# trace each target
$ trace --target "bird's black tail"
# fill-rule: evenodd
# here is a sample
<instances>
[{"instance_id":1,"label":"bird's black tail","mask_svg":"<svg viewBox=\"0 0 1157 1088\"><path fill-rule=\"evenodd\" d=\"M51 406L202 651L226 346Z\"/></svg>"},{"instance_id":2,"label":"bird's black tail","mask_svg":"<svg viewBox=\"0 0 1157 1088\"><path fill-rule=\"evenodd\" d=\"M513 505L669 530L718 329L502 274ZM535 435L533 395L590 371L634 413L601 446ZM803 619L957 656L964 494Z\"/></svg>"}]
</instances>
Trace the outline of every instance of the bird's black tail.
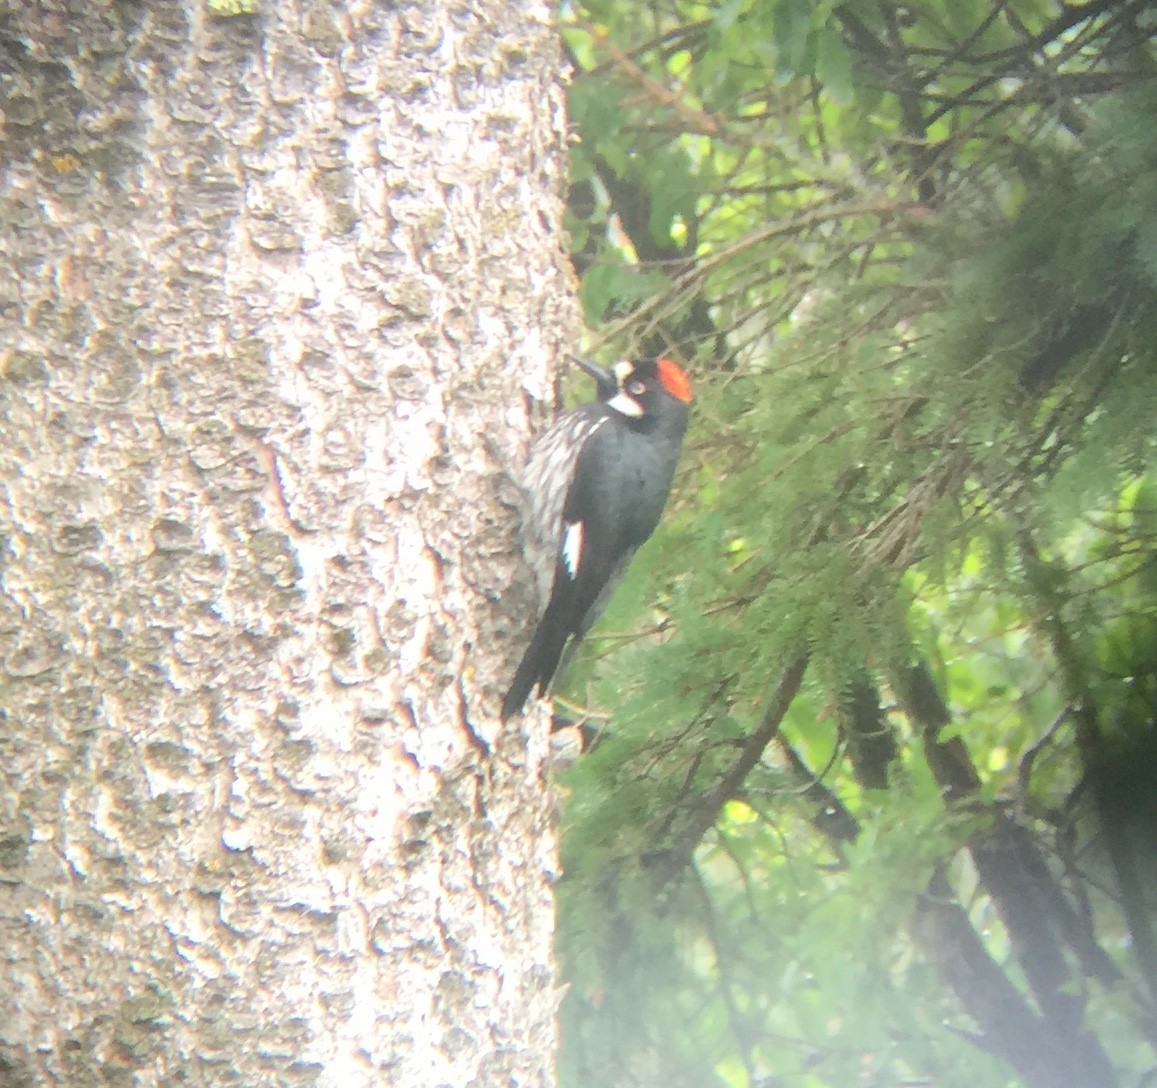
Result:
<instances>
[{"instance_id":1,"label":"bird's black tail","mask_svg":"<svg viewBox=\"0 0 1157 1088\"><path fill-rule=\"evenodd\" d=\"M555 674L567 640L568 632L558 609L548 609L538 626L533 639L525 653L503 702L502 718L504 722L521 711L533 687L538 684L540 693L546 692Z\"/></svg>"}]
</instances>

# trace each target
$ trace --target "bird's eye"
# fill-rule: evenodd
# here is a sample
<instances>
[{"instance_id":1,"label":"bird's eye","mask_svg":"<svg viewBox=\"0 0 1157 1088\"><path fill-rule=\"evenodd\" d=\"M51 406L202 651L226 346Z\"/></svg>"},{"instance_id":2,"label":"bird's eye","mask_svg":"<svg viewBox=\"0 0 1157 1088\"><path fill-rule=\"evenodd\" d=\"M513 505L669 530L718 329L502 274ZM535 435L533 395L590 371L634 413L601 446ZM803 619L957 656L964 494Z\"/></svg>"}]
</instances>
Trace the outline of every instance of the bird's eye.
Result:
<instances>
[{"instance_id":1,"label":"bird's eye","mask_svg":"<svg viewBox=\"0 0 1157 1088\"><path fill-rule=\"evenodd\" d=\"M627 392L633 396L641 396L645 391L645 384L640 380L636 379L627 383L626 388Z\"/></svg>"}]
</instances>

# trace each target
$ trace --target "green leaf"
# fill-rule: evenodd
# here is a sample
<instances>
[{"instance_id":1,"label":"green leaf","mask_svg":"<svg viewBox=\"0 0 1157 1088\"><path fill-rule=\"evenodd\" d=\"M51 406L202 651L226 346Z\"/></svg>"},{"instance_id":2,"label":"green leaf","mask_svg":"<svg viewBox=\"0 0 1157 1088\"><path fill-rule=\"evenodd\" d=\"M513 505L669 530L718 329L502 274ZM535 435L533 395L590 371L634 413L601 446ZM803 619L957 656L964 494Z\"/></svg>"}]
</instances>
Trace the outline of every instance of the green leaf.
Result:
<instances>
[{"instance_id":1,"label":"green leaf","mask_svg":"<svg viewBox=\"0 0 1157 1088\"><path fill-rule=\"evenodd\" d=\"M776 75L778 80L786 80L801 72L806 57L810 27L810 0L779 0L775 7L773 19L774 39L777 49Z\"/></svg>"},{"instance_id":2,"label":"green leaf","mask_svg":"<svg viewBox=\"0 0 1157 1088\"><path fill-rule=\"evenodd\" d=\"M1137 256L1142 268L1148 276L1153 287L1157 287L1157 214L1142 221L1137 232L1135 247Z\"/></svg>"},{"instance_id":3,"label":"green leaf","mask_svg":"<svg viewBox=\"0 0 1157 1088\"><path fill-rule=\"evenodd\" d=\"M615 310L625 308L650 297L662 288L667 281L661 273L647 271L636 266L612 262L595 264L584 276L580 288L580 298L589 321L596 322Z\"/></svg>"},{"instance_id":4,"label":"green leaf","mask_svg":"<svg viewBox=\"0 0 1157 1088\"><path fill-rule=\"evenodd\" d=\"M852 58L838 31L829 26L818 29L816 37L816 55L815 74L824 87L828 95L838 104L847 105L853 100L852 66Z\"/></svg>"}]
</instances>

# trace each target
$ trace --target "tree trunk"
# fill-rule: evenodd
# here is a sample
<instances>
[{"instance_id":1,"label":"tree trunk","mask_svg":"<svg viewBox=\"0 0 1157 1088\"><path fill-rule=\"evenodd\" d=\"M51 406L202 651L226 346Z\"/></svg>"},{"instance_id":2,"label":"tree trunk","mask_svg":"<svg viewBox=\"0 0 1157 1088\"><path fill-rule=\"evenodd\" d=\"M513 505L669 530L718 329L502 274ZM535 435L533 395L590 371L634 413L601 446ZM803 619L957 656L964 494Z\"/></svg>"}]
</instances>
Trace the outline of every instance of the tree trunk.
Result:
<instances>
[{"instance_id":1,"label":"tree trunk","mask_svg":"<svg viewBox=\"0 0 1157 1088\"><path fill-rule=\"evenodd\" d=\"M542 720L497 732L497 698L531 602L506 587L527 582L514 549L510 469L531 427L525 392L545 403L549 368L574 329L560 241L563 130L559 55L546 9L475 0L157 3L56 0L0 13L0 248L8 271L0 285L0 1077L3 1085L549 1085L553 1080L552 872L556 850Z\"/></svg>"}]
</instances>

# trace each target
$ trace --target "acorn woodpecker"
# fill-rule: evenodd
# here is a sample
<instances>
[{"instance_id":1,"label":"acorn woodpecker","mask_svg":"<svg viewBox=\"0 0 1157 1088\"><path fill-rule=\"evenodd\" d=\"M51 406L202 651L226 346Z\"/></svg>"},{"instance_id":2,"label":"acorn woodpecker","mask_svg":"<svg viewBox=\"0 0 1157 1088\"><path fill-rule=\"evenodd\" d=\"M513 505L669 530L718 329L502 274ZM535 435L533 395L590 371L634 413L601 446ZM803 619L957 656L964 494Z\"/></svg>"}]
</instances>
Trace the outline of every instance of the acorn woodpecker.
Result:
<instances>
[{"instance_id":1,"label":"acorn woodpecker","mask_svg":"<svg viewBox=\"0 0 1157 1088\"><path fill-rule=\"evenodd\" d=\"M524 520L524 547L536 572L542 597L549 583L549 600L502 705L503 721L520 711L535 684L542 696L564 670L571 654L601 613L639 546L653 533L666 502L687 424L692 396L690 380L683 370L669 358L620 362L609 372L579 360L581 366L596 379L598 400L562 415L533 445L526 472L527 511Z\"/></svg>"}]
</instances>

